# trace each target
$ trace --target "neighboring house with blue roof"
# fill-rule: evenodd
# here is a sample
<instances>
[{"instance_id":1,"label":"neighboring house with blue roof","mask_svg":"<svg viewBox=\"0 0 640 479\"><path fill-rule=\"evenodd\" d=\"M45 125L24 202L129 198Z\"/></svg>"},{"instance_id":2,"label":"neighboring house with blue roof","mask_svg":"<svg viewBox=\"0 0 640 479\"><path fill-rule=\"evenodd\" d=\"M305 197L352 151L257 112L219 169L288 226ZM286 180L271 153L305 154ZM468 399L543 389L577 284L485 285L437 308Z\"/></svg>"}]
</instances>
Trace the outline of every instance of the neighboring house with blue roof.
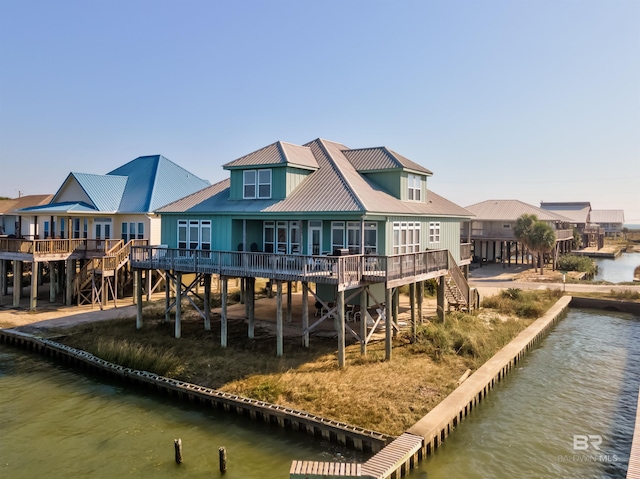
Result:
<instances>
[{"instance_id":1,"label":"neighboring house with blue roof","mask_svg":"<svg viewBox=\"0 0 640 479\"><path fill-rule=\"evenodd\" d=\"M76 297L78 302L105 303L111 295L115 300L127 276L124 267L128 263L131 244L158 244L161 238L160 219L153 211L184 196L205 188L209 183L159 154L139 157L104 175L71 172L66 178L49 203L19 208L13 212L19 216L22 228L16 238L0 239L0 286L6 289L7 275L7 262L12 261L16 280L20 277L23 263L30 263L33 268L40 267L46 262L51 275L51 301L64 289L67 305ZM37 294L36 275L32 275L31 310L36 307ZM22 289L18 281L14 285L14 306L19 305ZM117 277L121 272L123 277L119 284ZM74 262L82 260L82 268Z\"/></svg>"},{"instance_id":2,"label":"neighboring house with blue roof","mask_svg":"<svg viewBox=\"0 0 640 479\"><path fill-rule=\"evenodd\" d=\"M132 239L143 239L157 245L160 240L160 219L152 213L163 206L209 185L208 181L199 178L161 155L139 157L104 175L71 172L48 204L23 209L19 212L23 218L29 218L32 226L29 236L40 239L55 238L80 238L100 240L109 239L122 239L126 242Z\"/></svg>"}]
</instances>

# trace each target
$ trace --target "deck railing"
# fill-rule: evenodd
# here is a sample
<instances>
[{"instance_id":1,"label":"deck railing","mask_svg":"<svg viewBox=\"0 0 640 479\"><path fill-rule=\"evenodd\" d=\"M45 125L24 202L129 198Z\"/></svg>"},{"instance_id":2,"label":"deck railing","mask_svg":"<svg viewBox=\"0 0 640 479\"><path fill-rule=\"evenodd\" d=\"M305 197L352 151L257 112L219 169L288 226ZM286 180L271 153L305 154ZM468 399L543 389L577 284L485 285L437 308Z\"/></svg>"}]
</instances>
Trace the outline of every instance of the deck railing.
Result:
<instances>
[{"instance_id":1,"label":"deck railing","mask_svg":"<svg viewBox=\"0 0 640 479\"><path fill-rule=\"evenodd\" d=\"M0 238L0 252L4 252L37 255L59 255L70 254L80 252L86 252L108 254L117 252L123 248L123 240L110 239L106 240L86 239L56 239L34 240L10 238ZM148 240L132 240L130 243L138 245L148 244Z\"/></svg>"},{"instance_id":2,"label":"deck railing","mask_svg":"<svg viewBox=\"0 0 640 479\"><path fill-rule=\"evenodd\" d=\"M410 277L423 277L449 269L449 250L433 250L389 256L362 255L326 256L224 251L193 250L168 248L163 246L133 246L131 250L131 263L134 268L171 270L189 273L193 272L240 277L261 277L284 280L306 280L311 282L337 284L342 287L348 287L364 282L391 282Z\"/></svg>"}]
</instances>

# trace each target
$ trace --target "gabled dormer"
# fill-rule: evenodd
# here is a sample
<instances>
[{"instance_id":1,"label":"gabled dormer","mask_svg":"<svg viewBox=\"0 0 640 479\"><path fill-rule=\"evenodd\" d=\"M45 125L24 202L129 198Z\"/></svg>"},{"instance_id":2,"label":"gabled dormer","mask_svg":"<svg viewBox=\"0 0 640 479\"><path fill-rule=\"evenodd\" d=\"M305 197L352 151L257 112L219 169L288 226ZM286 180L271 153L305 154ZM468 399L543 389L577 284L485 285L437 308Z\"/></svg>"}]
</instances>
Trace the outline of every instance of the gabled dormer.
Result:
<instances>
[{"instance_id":1,"label":"gabled dormer","mask_svg":"<svg viewBox=\"0 0 640 479\"><path fill-rule=\"evenodd\" d=\"M223 168L230 171L230 200L280 200L285 198L310 174L317 170L319 166L310 148L279 141L224 165Z\"/></svg>"},{"instance_id":2,"label":"gabled dormer","mask_svg":"<svg viewBox=\"0 0 640 479\"><path fill-rule=\"evenodd\" d=\"M392 195L403 201L427 202L427 178L432 175L431 171L393 151L385 147L378 147L374 148L350 149L341 151L352 164L360 174L379 185Z\"/></svg>"}]
</instances>

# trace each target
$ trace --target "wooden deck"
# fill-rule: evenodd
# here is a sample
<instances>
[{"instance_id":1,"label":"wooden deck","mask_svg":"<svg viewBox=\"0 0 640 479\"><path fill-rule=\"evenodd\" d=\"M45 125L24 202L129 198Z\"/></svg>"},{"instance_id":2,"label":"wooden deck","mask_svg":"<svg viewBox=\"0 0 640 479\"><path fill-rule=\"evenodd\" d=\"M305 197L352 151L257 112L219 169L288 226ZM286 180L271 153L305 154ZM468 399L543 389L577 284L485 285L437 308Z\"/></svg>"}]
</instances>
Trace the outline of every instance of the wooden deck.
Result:
<instances>
[{"instance_id":1,"label":"wooden deck","mask_svg":"<svg viewBox=\"0 0 640 479\"><path fill-rule=\"evenodd\" d=\"M640 479L640 394L639 392L638 405L636 411L636 418L633 438L626 478L629 479Z\"/></svg>"},{"instance_id":2,"label":"wooden deck","mask_svg":"<svg viewBox=\"0 0 640 479\"><path fill-rule=\"evenodd\" d=\"M215 251L175 249L153 246L133 247L131 251L131 263L133 268L165 270L186 273L216 274L231 277L259 277L283 281L299 281L337 285L338 290L353 289L370 283L385 283L388 288L442 276L451 269L452 258L447 250L433 250L389 256L358 255L338 256L313 256L247 252ZM469 263L470 259L461 264Z\"/></svg>"},{"instance_id":3,"label":"wooden deck","mask_svg":"<svg viewBox=\"0 0 640 479\"><path fill-rule=\"evenodd\" d=\"M107 240L73 239L56 239L34 240L7 238L0 238L0 259L31 262L38 261L53 261L69 259L82 259L106 255L104 254L116 247L122 240L111 239Z\"/></svg>"}]
</instances>

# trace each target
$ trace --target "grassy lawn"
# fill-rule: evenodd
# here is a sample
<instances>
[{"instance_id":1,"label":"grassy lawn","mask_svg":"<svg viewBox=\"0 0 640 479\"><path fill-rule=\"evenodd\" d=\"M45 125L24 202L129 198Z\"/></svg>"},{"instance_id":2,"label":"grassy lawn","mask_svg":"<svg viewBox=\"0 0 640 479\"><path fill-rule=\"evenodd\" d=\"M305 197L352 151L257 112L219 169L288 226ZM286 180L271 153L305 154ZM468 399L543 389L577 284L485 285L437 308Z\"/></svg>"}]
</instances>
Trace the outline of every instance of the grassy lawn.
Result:
<instances>
[{"instance_id":1,"label":"grassy lawn","mask_svg":"<svg viewBox=\"0 0 640 479\"><path fill-rule=\"evenodd\" d=\"M457 386L457 382L467 369L475 370L558 300L559 291L534 291L507 290L499 295L485 299L483 308L476 314L449 313L443 325L433 318L419 326L417 340L413 342L410 331L402 332L394 339L392 361L384 361L384 340L370 343L365 357L360 355L360 344L348 344L346 369L337 368L336 340L312 336L310 349L302 348L300 338L285 338L284 357L275 357L276 341L271 328L256 327L256 338L246 338L246 323L241 320L229 321L228 348L220 348L219 321L212 317L212 331L204 331L202 320L191 316L183 319L181 340L173 338L173 323L162 322L156 305L146 305L144 328L137 332L134 318L89 324L59 331L58 341L90 352L112 362L244 396L284 405L387 434L398 435L427 413Z\"/></svg>"}]
</instances>

